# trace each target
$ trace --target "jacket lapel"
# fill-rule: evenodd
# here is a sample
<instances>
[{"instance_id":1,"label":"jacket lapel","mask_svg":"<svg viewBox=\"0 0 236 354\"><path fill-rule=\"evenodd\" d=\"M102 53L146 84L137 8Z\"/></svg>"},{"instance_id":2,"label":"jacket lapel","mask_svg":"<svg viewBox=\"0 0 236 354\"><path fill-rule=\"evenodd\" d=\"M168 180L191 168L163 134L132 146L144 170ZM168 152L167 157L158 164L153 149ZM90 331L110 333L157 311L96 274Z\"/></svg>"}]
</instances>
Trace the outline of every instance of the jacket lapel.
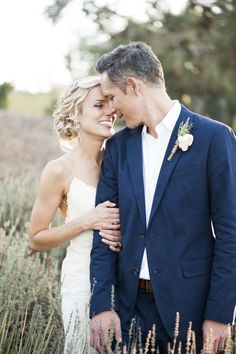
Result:
<instances>
[{"instance_id":1,"label":"jacket lapel","mask_svg":"<svg viewBox=\"0 0 236 354\"><path fill-rule=\"evenodd\" d=\"M142 142L142 131L143 125L131 131L130 136L127 142L127 157L132 183L133 189L138 207L141 218L145 229L146 229L145 201L144 196L143 170L143 165Z\"/></svg>"},{"instance_id":2,"label":"jacket lapel","mask_svg":"<svg viewBox=\"0 0 236 354\"><path fill-rule=\"evenodd\" d=\"M173 172L175 167L179 160L182 154L182 152L179 148L171 161L167 160L171 152L177 138L178 130L179 126L181 122L185 122L190 115L191 118L192 113L187 109L183 105L181 111L171 135L170 140L168 144L162 165L157 183L155 192L150 216L149 221L149 225L150 225L159 205L170 177Z\"/></svg>"}]
</instances>

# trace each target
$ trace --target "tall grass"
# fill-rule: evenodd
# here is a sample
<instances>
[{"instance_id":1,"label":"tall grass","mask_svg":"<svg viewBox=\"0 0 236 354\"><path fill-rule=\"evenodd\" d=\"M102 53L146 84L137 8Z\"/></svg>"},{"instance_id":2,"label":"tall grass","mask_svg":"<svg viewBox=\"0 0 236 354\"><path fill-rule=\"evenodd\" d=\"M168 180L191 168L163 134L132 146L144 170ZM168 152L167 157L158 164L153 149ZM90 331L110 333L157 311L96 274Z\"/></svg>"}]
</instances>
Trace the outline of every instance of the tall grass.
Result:
<instances>
[{"instance_id":1,"label":"tall grass","mask_svg":"<svg viewBox=\"0 0 236 354\"><path fill-rule=\"evenodd\" d=\"M8 176L4 178L6 179L0 180L0 226L8 233L10 229L14 234L14 230L21 233L26 232L29 225L29 222L32 209L36 196L38 185L38 179L37 181L28 174L24 174L17 176L19 177ZM63 259L65 254L65 247L61 247L52 250L46 253L58 260L58 267L60 268ZM53 225L58 225L62 223L62 219L58 211L54 219Z\"/></svg>"},{"instance_id":2,"label":"tall grass","mask_svg":"<svg viewBox=\"0 0 236 354\"><path fill-rule=\"evenodd\" d=\"M26 175L18 178L9 177L0 182L0 196L1 200L0 211L0 354L62 354L64 337L60 311L60 285L59 281L61 260L64 256L64 248L48 253L36 253L32 255L28 246L27 228L33 203L36 193L36 182ZM141 346L140 333L134 336L131 328L131 337L137 339L130 344L129 348L116 348L114 353L136 353L145 354L151 347L153 353L157 352L155 346L156 329L154 328L148 335L145 348ZM188 348L180 348L178 341L178 328L179 318L177 317L174 342L169 345L169 354L195 354L194 334L190 326L187 336ZM235 327L231 327L231 332L225 354L236 354L235 335ZM211 343L208 343L203 350L202 354L212 354ZM57 217L56 224L62 221ZM112 341L111 337L109 347Z\"/></svg>"},{"instance_id":3,"label":"tall grass","mask_svg":"<svg viewBox=\"0 0 236 354\"><path fill-rule=\"evenodd\" d=\"M25 228L25 224L29 221L33 203L35 198L36 192L36 184L34 180L28 175L16 177L7 176L4 180L0 181L0 198L1 202L0 207L0 226L5 228L6 232L14 225L16 230L21 231Z\"/></svg>"},{"instance_id":4,"label":"tall grass","mask_svg":"<svg viewBox=\"0 0 236 354\"><path fill-rule=\"evenodd\" d=\"M63 330L60 312L60 299L59 266L60 258L45 252L41 254L37 253L32 255L28 246L28 240L27 229L32 207L36 193L36 182L28 176L20 176L16 178L9 177L0 182L0 196L1 200L0 213L0 354L13 354L17 353L21 354L58 353L63 353Z\"/></svg>"},{"instance_id":5,"label":"tall grass","mask_svg":"<svg viewBox=\"0 0 236 354\"><path fill-rule=\"evenodd\" d=\"M0 353L4 354L25 353L62 353L63 337L60 313L59 282L57 262L45 254L43 258L37 254L29 256L28 240L26 232L22 232L16 231L17 226L13 225L8 229L0 228Z\"/></svg>"}]
</instances>

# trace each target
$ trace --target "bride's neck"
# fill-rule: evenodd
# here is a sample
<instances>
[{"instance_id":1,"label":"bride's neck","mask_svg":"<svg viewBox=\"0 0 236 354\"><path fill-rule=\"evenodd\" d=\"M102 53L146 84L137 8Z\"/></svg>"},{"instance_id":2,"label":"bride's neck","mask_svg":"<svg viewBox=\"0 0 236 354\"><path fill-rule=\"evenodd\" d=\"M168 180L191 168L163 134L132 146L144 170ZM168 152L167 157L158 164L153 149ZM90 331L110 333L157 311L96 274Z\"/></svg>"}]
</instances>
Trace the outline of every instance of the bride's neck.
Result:
<instances>
[{"instance_id":1,"label":"bride's neck","mask_svg":"<svg viewBox=\"0 0 236 354\"><path fill-rule=\"evenodd\" d=\"M76 149L79 157L91 162L91 163L95 165L100 166L102 161L103 155L104 154L103 143L96 141L91 142L87 143L86 144L81 141L81 142Z\"/></svg>"}]
</instances>

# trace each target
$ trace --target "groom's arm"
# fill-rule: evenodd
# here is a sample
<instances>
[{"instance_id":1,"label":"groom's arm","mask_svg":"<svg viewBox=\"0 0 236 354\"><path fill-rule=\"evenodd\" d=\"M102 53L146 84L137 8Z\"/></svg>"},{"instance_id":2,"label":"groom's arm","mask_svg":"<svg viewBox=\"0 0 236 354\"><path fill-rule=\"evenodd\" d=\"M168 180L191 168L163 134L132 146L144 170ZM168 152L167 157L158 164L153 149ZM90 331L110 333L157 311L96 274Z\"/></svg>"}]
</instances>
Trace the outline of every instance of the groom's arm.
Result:
<instances>
[{"instance_id":1,"label":"groom's arm","mask_svg":"<svg viewBox=\"0 0 236 354\"><path fill-rule=\"evenodd\" d=\"M231 130L225 126L218 126L213 137L211 144L208 163L208 175L210 194L210 198L211 216L216 236L210 289L206 305L205 318L209 320L225 323L232 323L234 309L236 302L236 141L235 136Z\"/></svg>"},{"instance_id":2,"label":"groom's arm","mask_svg":"<svg viewBox=\"0 0 236 354\"><path fill-rule=\"evenodd\" d=\"M212 139L208 163L208 177L210 189L210 198L211 216L213 224L215 236L216 236L210 288L206 304L205 316L205 320L203 324L203 337L206 342L208 336L212 334L214 341L214 348L215 352L222 351L226 344L228 333L227 323L232 323L236 300L236 140L233 132L226 127L218 126L219 129L215 132L214 140Z\"/></svg>"},{"instance_id":3,"label":"groom's arm","mask_svg":"<svg viewBox=\"0 0 236 354\"><path fill-rule=\"evenodd\" d=\"M93 244L91 253L90 274L91 290L92 292L90 306L90 317L101 312L108 311L112 309L118 311L118 303L115 290L117 281L116 269L117 253L111 251L109 247L101 241L101 236L99 235L99 231L94 231ZM101 169L101 172L97 190L96 201L96 205L107 200L116 203L116 207L118 207L118 201L117 178L115 166L113 159L115 159L111 152L112 148L110 146L112 142L108 140Z\"/></svg>"}]
</instances>

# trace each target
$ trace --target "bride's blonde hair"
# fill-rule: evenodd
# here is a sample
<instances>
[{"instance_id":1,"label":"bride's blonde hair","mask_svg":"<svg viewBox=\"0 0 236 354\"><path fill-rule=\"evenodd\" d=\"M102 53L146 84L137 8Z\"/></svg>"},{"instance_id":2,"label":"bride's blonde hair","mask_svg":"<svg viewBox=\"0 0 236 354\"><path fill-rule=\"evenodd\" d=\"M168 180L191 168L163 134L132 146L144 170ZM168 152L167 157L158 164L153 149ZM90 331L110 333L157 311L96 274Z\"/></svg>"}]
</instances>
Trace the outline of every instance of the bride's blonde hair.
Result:
<instances>
[{"instance_id":1,"label":"bride's blonde hair","mask_svg":"<svg viewBox=\"0 0 236 354\"><path fill-rule=\"evenodd\" d=\"M70 140L79 137L79 130L76 124L75 120L81 112L82 104L85 99L92 88L100 85L100 77L96 76L90 76L83 79L74 81L66 90L61 96L58 101L55 109L53 113L54 121L54 128L56 132L60 139L66 140Z\"/></svg>"}]
</instances>

